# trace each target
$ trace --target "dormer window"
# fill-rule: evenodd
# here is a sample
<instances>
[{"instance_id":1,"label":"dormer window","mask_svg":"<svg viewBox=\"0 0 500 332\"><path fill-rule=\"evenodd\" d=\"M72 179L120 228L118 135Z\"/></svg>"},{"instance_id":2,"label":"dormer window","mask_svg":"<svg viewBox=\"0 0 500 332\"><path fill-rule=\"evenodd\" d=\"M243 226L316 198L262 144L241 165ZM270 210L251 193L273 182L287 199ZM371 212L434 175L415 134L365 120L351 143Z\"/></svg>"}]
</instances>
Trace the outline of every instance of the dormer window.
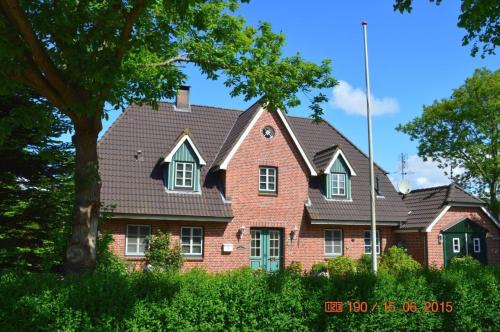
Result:
<instances>
[{"instance_id":1,"label":"dormer window","mask_svg":"<svg viewBox=\"0 0 500 332\"><path fill-rule=\"evenodd\" d=\"M175 174L175 186L176 188L187 189L191 189L193 186L193 175L194 163L188 162L175 162L176 171Z\"/></svg>"},{"instance_id":2,"label":"dormer window","mask_svg":"<svg viewBox=\"0 0 500 332\"><path fill-rule=\"evenodd\" d=\"M346 174L344 173L333 173L331 174L332 184L332 196L343 196L343 198L346 194Z\"/></svg>"},{"instance_id":3,"label":"dormer window","mask_svg":"<svg viewBox=\"0 0 500 332\"><path fill-rule=\"evenodd\" d=\"M348 200L352 199L351 192L351 178L356 175L356 174L341 149L337 146L333 146L317 153L315 157L318 167L322 172L321 185L323 193L327 199Z\"/></svg>"},{"instance_id":4,"label":"dormer window","mask_svg":"<svg viewBox=\"0 0 500 332\"><path fill-rule=\"evenodd\" d=\"M164 169L164 174L166 190L168 192L173 192L177 191L182 193L195 192L200 192L201 190L200 180L201 174L201 167L206 164L198 149L196 147L191 137L188 129L185 129L177 141L177 143L164 160L166 165Z\"/></svg>"}]
</instances>

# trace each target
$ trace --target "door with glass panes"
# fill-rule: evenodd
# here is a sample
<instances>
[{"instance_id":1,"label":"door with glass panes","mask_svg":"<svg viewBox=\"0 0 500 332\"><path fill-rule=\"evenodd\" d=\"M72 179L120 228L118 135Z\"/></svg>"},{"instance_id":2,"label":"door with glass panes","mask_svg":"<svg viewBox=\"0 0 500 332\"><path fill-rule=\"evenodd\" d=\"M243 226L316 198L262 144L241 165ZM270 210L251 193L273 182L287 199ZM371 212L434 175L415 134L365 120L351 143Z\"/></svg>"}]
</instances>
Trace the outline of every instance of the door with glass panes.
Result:
<instances>
[{"instance_id":1,"label":"door with glass panes","mask_svg":"<svg viewBox=\"0 0 500 332\"><path fill-rule=\"evenodd\" d=\"M283 246L282 241L282 231L277 229L251 229L250 252L250 265L252 269L260 269L268 271L276 271L280 269L282 262L282 251Z\"/></svg>"}]
</instances>

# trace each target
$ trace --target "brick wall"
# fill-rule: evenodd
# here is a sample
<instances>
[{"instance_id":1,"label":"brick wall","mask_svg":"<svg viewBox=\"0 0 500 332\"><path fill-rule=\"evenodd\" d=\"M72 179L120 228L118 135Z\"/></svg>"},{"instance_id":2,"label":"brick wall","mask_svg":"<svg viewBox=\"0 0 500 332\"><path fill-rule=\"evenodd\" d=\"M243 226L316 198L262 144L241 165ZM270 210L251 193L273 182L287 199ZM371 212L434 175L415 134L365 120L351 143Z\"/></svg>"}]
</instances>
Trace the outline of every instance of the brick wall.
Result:
<instances>
[{"instance_id":1,"label":"brick wall","mask_svg":"<svg viewBox=\"0 0 500 332\"><path fill-rule=\"evenodd\" d=\"M412 257L423 265L426 265L425 243L426 237L426 233L418 232L411 232L409 233L395 233L396 243L397 245L401 241L406 242L407 246L407 251Z\"/></svg>"},{"instance_id":2,"label":"brick wall","mask_svg":"<svg viewBox=\"0 0 500 332\"><path fill-rule=\"evenodd\" d=\"M135 220L114 220L103 225L100 229L109 231L113 234L115 241L113 247L114 254L125 257L125 232L127 223L151 225L153 233L158 229L172 233L174 241L179 241L180 226L200 226L204 228L204 254L202 260L185 261L185 270L197 266L212 272L222 271L249 265L250 229L256 227L267 227L278 228L283 231L284 265L289 265L293 261L302 261L304 269L310 269L313 263L325 260L324 249L324 229L342 229L344 238L344 254L359 259L364 252L364 231L369 226L333 226L311 225L305 216L304 203L307 198L309 173L307 167L277 114L264 112L231 160L226 171L226 195L231 199L234 216L232 223L210 223L170 221L161 221L139 222ZM263 196L258 193L259 166L273 166L278 168L278 194L274 196ZM382 239L382 251L395 242L394 234L390 227L381 227L380 232ZM269 141L261 135L262 128L270 124L276 131L275 137ZM230 253L222 253L223 243L233 243L234 250ZM294 227L300 228L295 240L290 240L290 234ZM241 238L237 237L240 226L245 226L247 233ZM142 260L127 258L132 261L139 262Z\"/></svg>"},{"instance_id":3,"label":"brick wall","mask_svg":"<svg viewBox=\"0 0 500 332\"><path fill-rule=\"evenodd\" d=\"M433 228L431 232L427 233L428 249L428 261L430 266L442 267L444 264L444 259L443 244L438 242L438 236L443 228L444 229L456 222L468 218L489 231L489 235L487 238L487 255L489 264L500 265L500 234L499 230L484 213L480 208L452 207L447 212Z\"/></svg>"}]
</instances>

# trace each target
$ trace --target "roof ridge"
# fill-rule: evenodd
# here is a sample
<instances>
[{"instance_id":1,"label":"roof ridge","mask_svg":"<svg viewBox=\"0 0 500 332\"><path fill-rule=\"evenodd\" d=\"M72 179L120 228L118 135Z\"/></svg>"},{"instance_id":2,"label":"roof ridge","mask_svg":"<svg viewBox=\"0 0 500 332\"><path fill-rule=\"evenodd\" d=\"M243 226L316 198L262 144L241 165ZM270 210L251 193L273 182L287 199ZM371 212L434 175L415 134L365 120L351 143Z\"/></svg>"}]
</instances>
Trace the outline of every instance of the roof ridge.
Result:
<instances>
[{"instance_id":1,"label":"roof ridge","mask_svg":"<svg viewBox=\"0 0 500 332\"><path fill-rule=\"evenodd\" d=\"M444 188L449 187L449 183L448 185L432 186L434 187L420 188L412 190L409 194L406 195L410 195L415 192L419 191L425 191L437 189L441 189Z\"/></svg>"},{"instance_id":2,"label":"roof ridge","mask_svg":"<svg viewBox=\"0 0 500 332\"><path fill-rule=\"evenodd\" d=\"M252 110L252 108L260 102L262 98L260 98L244 111L241 112L235 120L232 125L227 132L225 137L217 152L214 156L214 159L209 169L213 168L215 164L219 162L219 156L229 136L232 132L234 127L238 121L239 118L248 111ZM247 123L243 129L243 132L246 128ZM251 120L253 117L250 120L251 123Z\"/></svg>"},{"instance_id":3,"label":"roof ridge","mask_svg":"<svg viewBox=\"0 0 500 332\"><path fill-rule=\"evenodd\" d=\"M227 111L244 112L244 110L231 108L217 106L209 105L195 104L191 104L191 106L202 107L211 108L213 109ZM166 101L161 101L157 103L159 104L168 105L172 105L176 104L174 102Z\"/></svg>"}]
</instances>

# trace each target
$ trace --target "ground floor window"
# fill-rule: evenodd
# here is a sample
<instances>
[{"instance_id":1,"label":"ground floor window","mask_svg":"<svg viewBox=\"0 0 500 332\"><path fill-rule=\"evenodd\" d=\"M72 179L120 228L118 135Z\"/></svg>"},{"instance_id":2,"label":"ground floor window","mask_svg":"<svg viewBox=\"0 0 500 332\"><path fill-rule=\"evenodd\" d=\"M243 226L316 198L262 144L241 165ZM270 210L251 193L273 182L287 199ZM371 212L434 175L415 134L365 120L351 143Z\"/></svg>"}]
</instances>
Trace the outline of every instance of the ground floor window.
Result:
<instances>
[{"instance_id":1,"label":"ground floor window","mask_svg":"<svg viewBox=\"0 0 500 332\"><path fill-rule=\"evenodd\" d=\"M364 250L365 254L370 254L372 253L371 248L372 250L371 243L371 231L369 230L365 230L364 233ZM376 232L376 254L379 255L380 253L380 237L378 229Z\"/></svg>"},{"instance_id":2,"label":"ground floor window","mask_svg":"<svg viewBox=\"0 0 500 332\"><path fill-rule=\"evenodd\" d=\"M330 230L325 230L324 237L324 254L328 256L338 256L342 255L343 243L342 230L338 229L334 229Z\"/></svg>"},{"instance_id":3,"label":"ground floor window","mask_svg":"<svg viewBox=\"0 0 500 332\"><path fill-rule=\"evenodd\" d=\"M151 225L127 225L126 232L126 255L143 256L145 255L145 251L147 247L147 238L151 233Z\"/></svg>"},{"instance_id":4,"label":"ground floor window","mask_svg":"<svg viewBox=\"0 0 500 332\"><path fill-rule=\"evenodd\" d=\"M183 254L187 256L201 256L203 252L203 227L181 227L181 246Z\"/></svg>"}]
</instances>

